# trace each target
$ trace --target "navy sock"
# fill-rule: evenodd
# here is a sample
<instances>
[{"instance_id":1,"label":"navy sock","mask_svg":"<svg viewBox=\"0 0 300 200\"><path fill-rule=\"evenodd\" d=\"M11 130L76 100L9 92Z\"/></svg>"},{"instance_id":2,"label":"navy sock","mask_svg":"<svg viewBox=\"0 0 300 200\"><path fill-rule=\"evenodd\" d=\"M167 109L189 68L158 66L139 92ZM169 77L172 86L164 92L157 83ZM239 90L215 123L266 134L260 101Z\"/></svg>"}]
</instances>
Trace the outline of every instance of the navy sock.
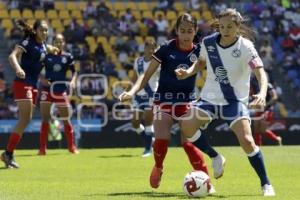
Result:
<instances>
[{"instance_id":1,"label":"navy sock","mask_svg":"<svg viewBox=\"0 0 300 200\"><path fill-rule=\"evenodd\" d=\"M261 187L262 186L266 184L270 184L270 182L267 176L264 163L263 156L261 152L262 151L260 151L255 154L256 155L249 157L248 155L248 158L252 166L255 170L260 179L261 183Z\"/></svg>"},{"instance_id":2,"label":"navy sock","mask_svg":"<svg viewBox=\"0 0 300 200\"><path fill-rule=\"evenodd\" d=\"M203 152L207 154L210 158L213 158L217 156L218 154L214 149L208 142L205 135L202 133L200 137L194 142L192 143Z\"/></svg>"},{"instance_id":3,"label":"navy sock","mask_svg":"<svg viewBox=\"0 0 300 200\"><path fill-rule=\"evenodd\" d=\"M145 149L147 150L151 150L152 146L152 141L153 133L152 132L148 132L146 133L145 131Z\"/></svg>"}]
</instances>

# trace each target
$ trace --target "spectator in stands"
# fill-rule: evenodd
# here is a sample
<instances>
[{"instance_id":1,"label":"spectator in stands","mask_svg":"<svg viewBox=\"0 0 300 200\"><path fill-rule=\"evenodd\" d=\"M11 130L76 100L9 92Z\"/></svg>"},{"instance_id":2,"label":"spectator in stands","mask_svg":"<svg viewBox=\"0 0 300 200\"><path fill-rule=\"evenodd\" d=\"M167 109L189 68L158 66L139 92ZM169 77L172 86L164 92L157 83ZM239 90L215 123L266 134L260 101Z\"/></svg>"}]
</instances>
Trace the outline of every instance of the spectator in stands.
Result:
<instances>
[{"instance_id":1,"label":"spectator in stands","mask_svg":"<svg viewBox=\"0 0 300 200\"><path fill-rule=\"evenodd\" d=\"M272 56L273 51L271 46L270 45L268 40L264 40L261 47L259 51L261 53L263 50L266 54L266 56L271 58Z\"/></svg>"},{"instance_id":2,"label":"spectator in stands","mask_svg":"<svg viewBox=\"0 0 300 200\"><path fill-rule=\"evenodd\" d=\"M124 15L122 17L121 15L120 21L118 23L118 28L122 34L127 35L129 28L129 26Z\"/></svg>"},{"instance_id":3,"label":"spectator in stands","mask_svg":"<svg viewBox=\"0 0 300 200\"><path fill-rule=\"evenodd\" d=\"M111 56L107 56L106 59L106 60L103 64L103 73L107 76L113 76L118 77L118 73L115 71L115 67L116 67L114 63L112 61Z\"/></svg>"},{"instance_id":4,"label":"spectator in stands","mask_svg":"<svg viewBox=\"0 0 300 200\"><path fill-rule=\"evenodd\" d=\"M133 16L130 21L129 24L129 30L131 31L131 35L135 36L139 35L139 31L140 31L138 22L137 22L135 17Z\"/></svg>"},{"instance_id":5,"label":"spectator in stands","mask_svg":"<svg viewBox=\"0 0 300 200\"><path fill-rule=\"evenodd\" d=\"M199 10L201 6L200 1L201 0L189 0L188 4L188 8L192 10Z\"/></svg>"},{"instance_id":6,"label":"spectator in stands","mask_svg":"<svg viewBox=\"0 0 300 200\"><path fill-rule=\"evenodd\" d=\"M95 51L95 56L96 62L100 63L104 61L106 56L106 54L103 47L102 43L98 43L98 45Z\"/></svg>"},{"instance_id":7,"label":"spectator in stands","mask_svg":"<svg viewBox=\"0 0 300 200\"><path fill-rule=\"evenodd\" d=\"M124 16L125 19L129 24L133 16L130 8L127 8L125 13Z\"/></svg>"},{"instance_id":8,"label":"spectator in stands","mask_svg":"<svg viewBox=\"0 0 300 200\"><path fill-rule=\"evenodd\" d=\"M96 14L98 18L98 19L102 17L104 17L110 14L109 13L110 10L106 5L104 0L101 0L96 8Z\"/></svg>"},{"instance_id":9,"label":"spectator in stands","mask_svg":"<svg viewBox=\"0 0 300 200\"><path fill-rule=\"evenodd\" d=\"M155 22L157 29L157 35L167 35L167 32L169 25L167 20L163 18L162 14L158 14L157 20L155 20Z\"/></svg>"},{"instance_id":10,"label":"spectator in stands","mask_svg":"<svg viewBox=\"0 0 300 200\"><path fill-rule=\"evenodd\" d=\"M96 9L93 4L93 2L94 1L90 0L87 2L87 4L83 12L83 15L84 19L92 18L96 16Z\"/></svg>"}]
</instances>

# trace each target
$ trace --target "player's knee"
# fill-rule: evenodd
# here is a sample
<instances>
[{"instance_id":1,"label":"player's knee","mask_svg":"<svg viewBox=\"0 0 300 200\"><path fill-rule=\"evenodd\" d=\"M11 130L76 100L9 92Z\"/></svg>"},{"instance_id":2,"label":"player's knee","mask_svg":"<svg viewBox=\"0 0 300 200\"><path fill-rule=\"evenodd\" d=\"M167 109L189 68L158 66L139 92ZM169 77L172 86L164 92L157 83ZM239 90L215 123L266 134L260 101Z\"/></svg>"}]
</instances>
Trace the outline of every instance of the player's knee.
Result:
<instances>
[{"instance_id":1,"label":"player's knee","mask_svg":"<svg viewBox=\"0 0 300 200\"><path fill-rule=\"evenodd\" d=\"M194 127L193 124L187 121L182 121L181 124L181 129L183 133L186 137L192 137L196 132L197 130L198 129Z\"/></svg>"}]
</instances>

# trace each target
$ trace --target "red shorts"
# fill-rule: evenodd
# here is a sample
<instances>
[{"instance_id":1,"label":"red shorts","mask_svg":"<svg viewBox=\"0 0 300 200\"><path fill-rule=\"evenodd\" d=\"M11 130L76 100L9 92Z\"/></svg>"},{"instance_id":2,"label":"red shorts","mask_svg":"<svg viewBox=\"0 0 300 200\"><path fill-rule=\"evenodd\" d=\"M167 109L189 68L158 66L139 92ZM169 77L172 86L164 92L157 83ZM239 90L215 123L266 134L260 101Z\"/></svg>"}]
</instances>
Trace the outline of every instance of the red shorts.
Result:
<instances>
[{"instance_id":1,"label":"red shorts","mask_svg":"<svg viewBox=\"0 0 300 200\"><path fill-rule=\"evenodd\" d=\"M165 103L157 102L158 101L154 102L153 111L154 114L159 113L159 112L164 113L169 115L173 118L175 118L175 119L180 117L187 113L188 108L189 110L190 104L190 103L185 102L172 104L170 103Z\"/></svg>"},{"instance_id":2,"label":"red shorts","mask_svg":"<svg viewBox=\"0 0 300 200\"><path fill-rule=\"evenodd\" d=\"M257 117L263 117L263 120L265 120L269 122L271 122L273 119L273 111L268 111L268 110L264 112L256 112L255 115Z\"/></svg>"},{"instance_id":3,"label":"red shorts","mask_svg":"<svg viewBox=\"0 0 300 200\"><path fill-rule=\"evenodd\" d=\"M68 97L66 92L60 93L56 93L52 94L48 91L46 90L42 90L40 96L40 103L48 102L52 103L56 103L59 106L69 106L70 104Z\"/></svg>"},{"instance_id":4,"label":"red shorts","mask_svg":"<svg viewBox=\"0 0 300 200\"><path fill-rule=\"evenodd\" d=\"M38 90L36 89L32 86L26 83L21 81L15 81L17 80L13 81L13 92L16 103L18 101L27 100L31 100L34 105L36 105L36 101Z\"/></svg>"}]
</instances>

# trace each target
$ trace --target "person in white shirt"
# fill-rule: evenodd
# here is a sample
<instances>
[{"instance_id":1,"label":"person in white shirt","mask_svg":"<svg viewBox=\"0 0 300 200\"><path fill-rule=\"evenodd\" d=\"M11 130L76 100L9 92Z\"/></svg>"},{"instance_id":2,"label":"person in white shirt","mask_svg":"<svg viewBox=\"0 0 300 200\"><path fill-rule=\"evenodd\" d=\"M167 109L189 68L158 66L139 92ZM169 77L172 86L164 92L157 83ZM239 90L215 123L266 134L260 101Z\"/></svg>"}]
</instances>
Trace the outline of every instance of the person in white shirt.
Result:
<instances>
[{"instance_id":1,"label":"person in white shirt","mask_svg":"<svg viewBox=\"0 0 300 200\"><path fill-rule=\"evenodd\" d=\"M200 95L201 99L193 104L185 116L186 120L182 120L181 124L183 133L195 146L199 146L199 139L201 135L199 128L207 126L213 119L218 118L225 120L236 135L241 146L247 155L250 162L260 179L263 193L264 196L275 196L274 190L267 176L262 154L258 146L255 145L251 130L249 112L247 108L249 96L250 76L253 71L260 85L260 90L258 94L253 95L253 100L249 105L250 108L263 108L265 105L265 99L267 91L267 77L263 68L263 64L253 44L250 40L254 33L244 25L245 20L237 10L233 9L227 9L220 12L213 25L217 32L204 38L202 42L200 55L198 60L193 66L188 69L176 69L175 72L178 79L184 79L195 74L206 65L207 69L207 75L205 83Z\"/></svg>"}]
</instances>

